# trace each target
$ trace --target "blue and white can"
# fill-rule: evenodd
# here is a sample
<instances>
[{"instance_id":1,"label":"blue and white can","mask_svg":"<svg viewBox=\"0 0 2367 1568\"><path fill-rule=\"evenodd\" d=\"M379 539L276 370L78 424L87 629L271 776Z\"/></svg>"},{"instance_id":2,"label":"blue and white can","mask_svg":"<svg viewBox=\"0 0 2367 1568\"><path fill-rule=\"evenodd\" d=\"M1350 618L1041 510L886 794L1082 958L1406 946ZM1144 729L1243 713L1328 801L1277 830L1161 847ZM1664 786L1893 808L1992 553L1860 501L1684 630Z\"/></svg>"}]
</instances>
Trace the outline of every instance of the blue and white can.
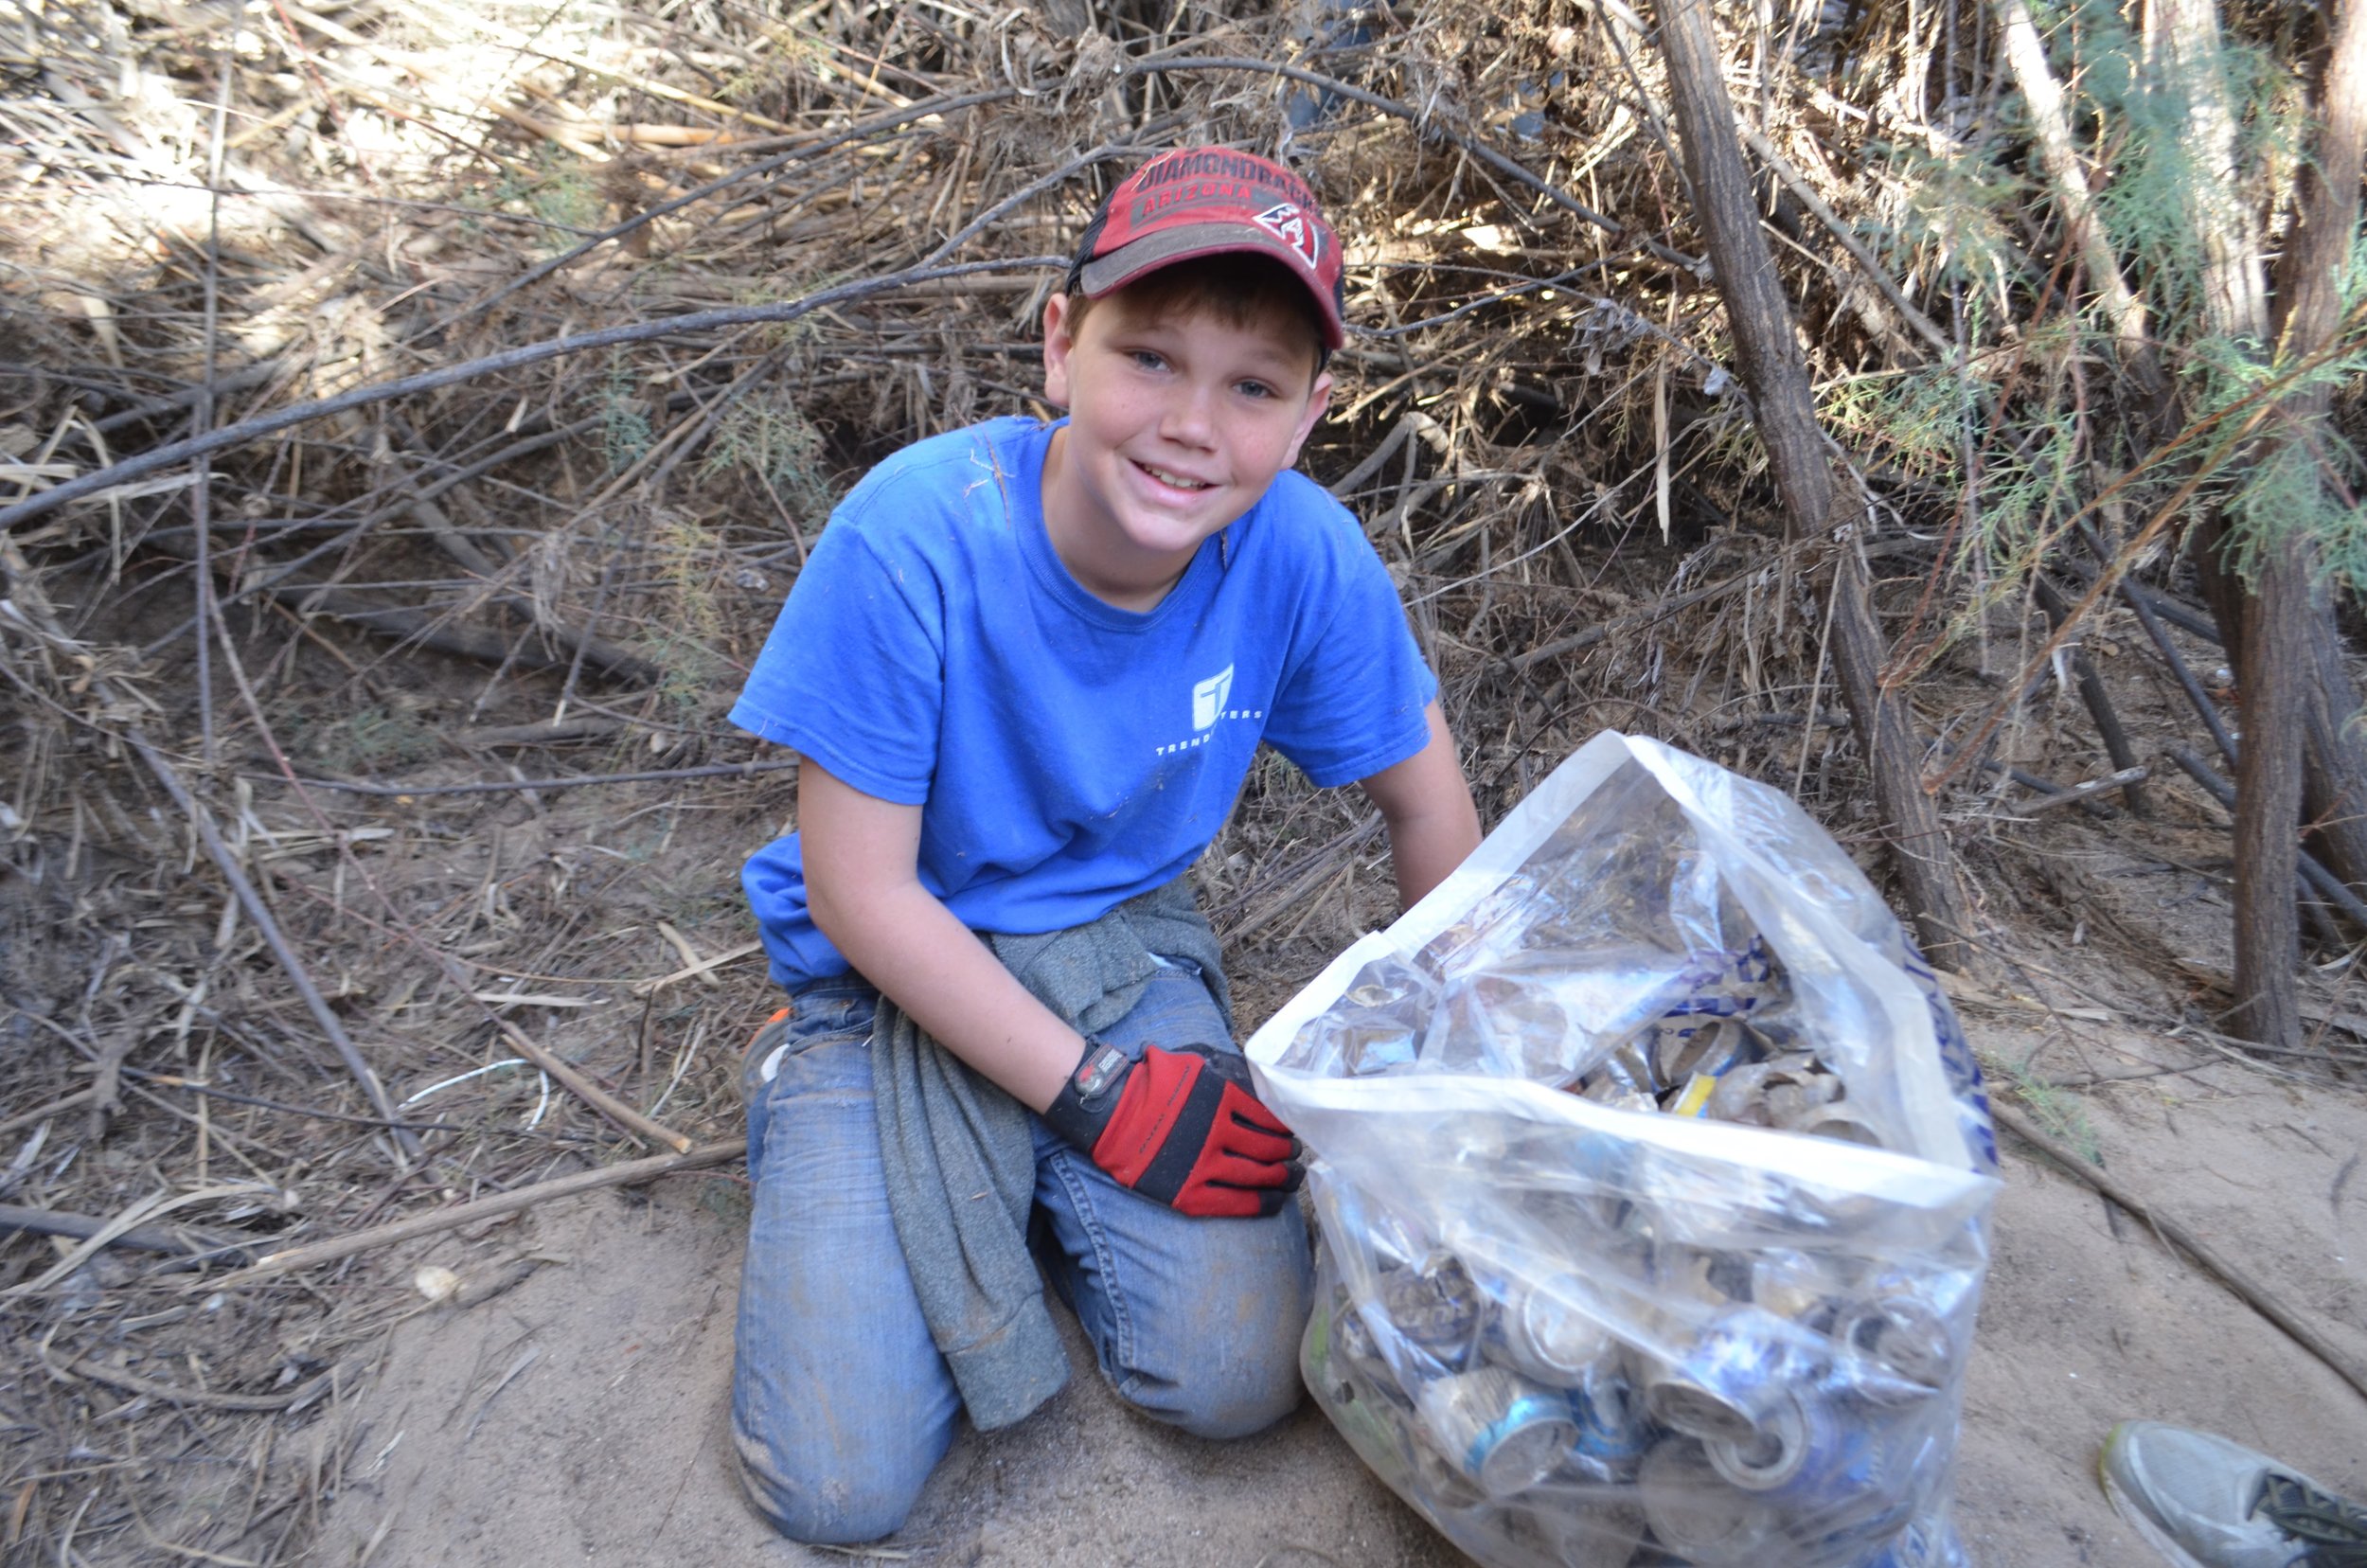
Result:
<instances>
[{"instance_id":1,"label":"blue and white can","mask_svg":"<svg viewBox=\"0 0 2367 1568\"><path fill-rule=\"evenodd\" d=\"M1798 1369L1787 1348L1766 1331L1766 1319L1733 1312L1716 1320L1685 1345L1674 1360L1647 1357L1641 1381L1646 1410L1659 1424L1702 1439L1749 1440L1783 1399L1788 1383Z\"/></svg>"},{"instance_id":2,"label":"blue and white can","mask_svg":"<svg viewBox=\"0 0 2367 1568\"><path fill-rule=\"evenodd\" d=\"M1615 1352L1591 1365L1568 1395L1577 1434L1567 1463L1573 1471L1591 1480L1611 1483L1630 1482L1650 1441L1652 1429L1634 1383L1628 1375L1623 1354Z\"/></svg>"},{"instance_id":3,"label":"blue and white can","mask_svg":"<svg viewBox=\"0 0 2367 1568\"><path fill-rule=\"evenodd\" d=\"M1501 1501L1537 1485L1557 1470L1579 1436L1566 1393L1536 1383L1504 1367L1484 1364L1425 1384L1417 1395L1416 1408L1431 1442L1484 1496Z\"/></svg>"}]
</instances>

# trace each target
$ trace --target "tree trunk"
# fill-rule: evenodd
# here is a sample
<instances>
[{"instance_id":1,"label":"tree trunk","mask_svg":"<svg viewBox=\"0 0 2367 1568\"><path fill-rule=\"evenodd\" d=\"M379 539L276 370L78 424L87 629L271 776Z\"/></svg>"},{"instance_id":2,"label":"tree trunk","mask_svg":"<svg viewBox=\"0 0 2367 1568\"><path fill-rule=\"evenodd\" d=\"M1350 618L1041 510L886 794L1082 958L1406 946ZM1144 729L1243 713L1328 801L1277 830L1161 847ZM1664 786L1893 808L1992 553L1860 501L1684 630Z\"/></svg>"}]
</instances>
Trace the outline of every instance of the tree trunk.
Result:
<instances>
[{"instance_id":1,"label":"tree trunk","mask_svg":"<svg viewBox=\"0 0 2367 1568\"><path fill-rule=\"evenodd\" d=\"M2299 1007L2298 820L2302 798L2303 684L2309 677L2305 614L2310 603L2306 542L2290 536L2261 546L2247 595L2243 732L2239 744L2234 836L2234 983L2236 1005L2227 1021L2237 1037L2291 1052L2302 1045Z\"/></svg>"},{"instance_id":2,"label":"tree trunk","mask_svg":"<svg viewBox=\"0 0 2367 1568\"><path fill-rule=\"evenodd\" d=\"M1787 539L1828 537L1836 525L1834 479L1790 312L1759 226L1759 216L1721 72L1706 0L1664 0L1660 39L1670 75L1671 102L1712 269L1734 330L1737 358L1784 508ZM1873 779L1874 792L1918 940L1931 963L1954 971L1967 962L1969 923L1955 878L1953 859L1935 804L1921 787L1921 748L1905 704L1881 688L1880 672L1887 652L1869 601L1864 566L1854 543L1843 539L1830 554L1834 662Z\"/></svg>"},{"instance_id":3,"label":"tree trunk","mask_svg":"<svg viewBox=\"0 0 2367 1568\"><path fill-rule=\"evenodd\" d=\"M2289 364L2331 342L2341 319L2340 281L2359 221L2363 151L2367 152L2367 18L2358 0L2338 0L2331 12L2331 46L2320 93L2319 137L2296 182L2295 221L2276 274L2278 361ZM2367 748L2348 726L2361 706L2342 657L2342 640L2324 593L2314 593L2307 609L2308 665L2301 675L2306 710L2305 807L2318 828L2318 846L2338 876L2356 885L2367 885ZM2305 440L2331 417L2332 387L2318 384L2291 398L2283 439Z\"/></svg>"},{"instance_id":4,"label":"tree trunk","mask_svg":"<svg viewBox=\"0 0 2367 1568\"><path fill-rule=\"evenodd\" d=\"M2324 599L2313 592L2314 554L2303 525L2295 520L2275 535L2252 541L2254 578L2237 580L2220 526L2208 527L2198 560L2245 694L2235 838L2235 1027L2242 1037L2290 1051L2302 1043L2297 990L2300 934L2293 903L2305 767L2315 770L2314 810L2344 817L2367 782L2356 744L2343 736L2341 707L2357 708ZM2239 199L2233 120L2216 75L2219 44L2215 0L2157 0L2147 30L2158 68L2176 72L2190 93L2187 136L2202 175L2197 215L2207 256L2205 300L2213 330L2232 338L2272 343L2271 370L2289 372L2333 339L2340 321L2340 287L2358 221L2362 143L2367 137L2367 26L2358 0L2339 0L2331 9L2332 40L2319 96L2318 136L2296 183L2293 223L2274 273L2273 317L2260 279L2258 223ZM2261 444L2269 461L2288 443L2307 445L2331 414L2331 388L2320 383L2286 396ZM2342 849L2359 849L2355 824L2345 822L2326 836L2346 880L2363 868L2343 863Z\"/></svg>"},{"instance_id":5,"label":"tree trunk","mask_svg":"<svg viewBox=\"0 0 2367 1568\"><path fill-rule=\"evenodd\" d=\"M2359 697L2344 661L2343 641L2323 589L2315 597L2310 615L2309 637L2314 671L2305 690L2306 715L2303 811L2313 825L2313 849L2340 879L2367 891L2367 747L2349 726L2359 714Z\"/></svg>"}]
</instances>

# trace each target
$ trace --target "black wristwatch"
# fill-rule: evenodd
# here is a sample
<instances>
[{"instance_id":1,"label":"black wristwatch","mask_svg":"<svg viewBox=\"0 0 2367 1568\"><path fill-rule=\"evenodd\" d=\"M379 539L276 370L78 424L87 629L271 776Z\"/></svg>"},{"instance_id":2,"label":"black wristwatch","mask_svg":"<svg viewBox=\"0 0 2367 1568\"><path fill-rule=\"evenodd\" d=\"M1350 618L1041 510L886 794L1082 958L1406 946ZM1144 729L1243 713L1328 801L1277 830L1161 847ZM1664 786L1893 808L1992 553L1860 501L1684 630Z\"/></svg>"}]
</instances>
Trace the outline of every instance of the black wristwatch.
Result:
<instances>
[{"instance_id":1,"label":"black wristwatch","mask_svg":"<svg viewBox=\"0 0 2367 1568\"><path fill-rule=\"evenodd\" d=\"M1087 1036L1085 1049L1078 1062L1042 1115L1047 1126L1074 1146L1090 1152L1116 1110L1117 1091L1133 1063L1124 1051L1113 1045Z\"/></svg>"},{"instance_id":2,"label":"black wristwatch","mask_svg":"<svg viewBox=\"0 0 2367 1568\"><path fill-rule=\"evenodd\" d=\"M1069 1086L1079 1099L1090 1105L1108 1092L1126 1073L1133 1063L1117 1046L1087 1037L1085 1052L1071 1077Z\"/></svg>"}]
</instances>

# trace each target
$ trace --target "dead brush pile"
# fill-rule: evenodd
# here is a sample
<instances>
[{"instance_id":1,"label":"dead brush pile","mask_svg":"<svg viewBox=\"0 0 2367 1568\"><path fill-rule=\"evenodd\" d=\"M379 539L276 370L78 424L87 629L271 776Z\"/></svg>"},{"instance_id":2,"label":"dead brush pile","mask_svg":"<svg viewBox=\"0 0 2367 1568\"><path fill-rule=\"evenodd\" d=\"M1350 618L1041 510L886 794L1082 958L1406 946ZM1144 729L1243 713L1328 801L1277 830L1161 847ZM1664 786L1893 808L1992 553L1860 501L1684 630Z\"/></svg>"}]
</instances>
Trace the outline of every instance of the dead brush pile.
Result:
<instances>
[{"instance_id":1,"label":"dead brush pile","mask_svg":"<svg viewBox=\"0 0 2367 1568\"><path fill-rule=\"evenodd\" d=\"M1219 8L1201 4L604 5L0 0L0 121L13 149L0 223L0 665L12 763L0 793L7 1071L0 1075L0 1556L9 1562L292 1561L370 1438L340 1418L383 1325L423 1305L357 1254L237 1273L269 1255L702 1142L677 1168L721 1162L736 1131L735 1047L766 1007L731 874L790 812L789 760L756 752L721 716L836 496L880 454L950 424L1038 407L1037 318L1093 198L1149 151L1206 139L1273 152L1308 176L1349 242L1352 340L1308 468L1358 509L1404 591L1490 820L1597 727L1653 733L1792 790L1875 859L1861 760L1837 709L1812 540L1785 544L1693 216L1651 26L1616 0ZM2116 765L2055 699L2041 609L2085 594L2093 558L2038 572L2106 471L2131 470L2127 389L2069 306L2058 234L2010 178L2020 142L1989 10L1965 6L1736 10L1724 50L1780 271L1861 514L1855 535L1923 732L1973 742L1942 799L1974 876L2020 875L1997 804ZM1350 932L1388 915L1373 823L1264 764L1201 876L1259 1014ZM2180 699L2125 669L2113 688L2147 722ZM2108 552L2126 509L2170 487L2139 475L2098 520ZM2189 831L2214 808L2155 789L2156 811ZM2218 660L2191 616L2177 642L2207 679Z\"/></svg>"}]
</instances>

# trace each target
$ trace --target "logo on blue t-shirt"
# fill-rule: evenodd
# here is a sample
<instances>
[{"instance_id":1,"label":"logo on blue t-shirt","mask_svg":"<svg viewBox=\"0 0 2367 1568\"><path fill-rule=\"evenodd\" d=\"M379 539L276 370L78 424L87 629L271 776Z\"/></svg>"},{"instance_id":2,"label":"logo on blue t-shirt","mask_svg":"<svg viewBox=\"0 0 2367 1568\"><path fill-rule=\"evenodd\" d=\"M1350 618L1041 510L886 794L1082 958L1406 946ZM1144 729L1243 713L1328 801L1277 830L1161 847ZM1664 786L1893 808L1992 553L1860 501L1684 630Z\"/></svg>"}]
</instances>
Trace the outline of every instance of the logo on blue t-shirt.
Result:
<instances>
[{"instance_id":1,"label":"logo on blue t-shirt","mask_svg":"<svg viewBox=\"0 0 2367 1568\"><path fill-rule=\"evenodd\" d=\"M1227 706L1235 686L1236 665L1229 664L1217 674L1196 683L1191 689L1193 736L1189 739L1155 746L1152 755L1164 757L1203 747L1216 738L1213 732L1221 720L1264 721L1266 709L1234 709Z\"/></svg>"},{"instance_id":2,"label":"logo on blue t-shirt","mask_svg":"<svg viewBox=\"0 0 2367 1568\"><path fill-rule=\"evenodd\" d=\"M1213 726L1223 710L1232 688L1235 669L1230 664L1218 674L1197 684L1193 689L1193 723L1196 731L1205 731Z\"/></svg>"}]
</instances>

